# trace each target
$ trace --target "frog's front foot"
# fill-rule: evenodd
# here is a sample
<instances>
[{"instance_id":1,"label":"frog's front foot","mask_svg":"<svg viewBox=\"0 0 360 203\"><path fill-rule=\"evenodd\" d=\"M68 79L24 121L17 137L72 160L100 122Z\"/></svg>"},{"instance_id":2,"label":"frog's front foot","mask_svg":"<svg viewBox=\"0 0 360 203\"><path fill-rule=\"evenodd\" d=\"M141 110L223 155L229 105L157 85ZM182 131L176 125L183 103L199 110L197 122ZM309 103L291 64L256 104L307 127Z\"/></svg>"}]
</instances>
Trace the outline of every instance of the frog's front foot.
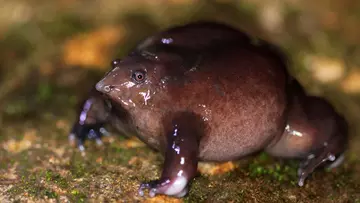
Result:
<instances>
[{"instance_id":1,"label":"frog's front foot","mask_svg":"<svg viewBox=\"0 0 360 203\"><path fill-rule=\"evenodd\" d=\"M188 181L185 177L181 176L180 177L176 177L172 179L161 179L148 182L144 183L141 184L138 191L140 196L144 196L144 189L148 189L149 191L149 197L153 197L157 194L163 194L171 196L179 197L179 198L184 196L186 195L188 191L187 186Z\"/></svg>"},{"instance_id":2,"label":"frog's front foot","mask_svg":"<svg viewBox=\"0 0 360 203\"><path fill-rule=\"evenodd\" d=\"M198 150L200 137L203 135L203 128L199 129L197 128L203 126L202 119L193 113L185 112L177 114L171 119L165 122L171 122L166 124L167 134L167 147L165 153L165 159L162 173L160 179L140 184L139 191L138 190L140 196L144 196L144 189L149 189L149 195L152 197L157 194L161 194L178 197L182 197L186 195L188 191L188 184L195 176L197 172L198 158Z\"/></svg>"},{"instance_id":3,"label":"frog's front foot","mask_svg":"<svg viewBox=\"0 0 360 203\"><path fill-rule=\"evenodd\" d=\"M105 128L104 129L103 124L83 124L75 123L69 135L69 140L71 144L76 145L77 145L80 151L84 152L85 150L84 143L86 139L93 140L95 140L98 145L102 145L102 141L101 139L104 135L108 135L109 134Z\"/></svg>"}]
</instances>

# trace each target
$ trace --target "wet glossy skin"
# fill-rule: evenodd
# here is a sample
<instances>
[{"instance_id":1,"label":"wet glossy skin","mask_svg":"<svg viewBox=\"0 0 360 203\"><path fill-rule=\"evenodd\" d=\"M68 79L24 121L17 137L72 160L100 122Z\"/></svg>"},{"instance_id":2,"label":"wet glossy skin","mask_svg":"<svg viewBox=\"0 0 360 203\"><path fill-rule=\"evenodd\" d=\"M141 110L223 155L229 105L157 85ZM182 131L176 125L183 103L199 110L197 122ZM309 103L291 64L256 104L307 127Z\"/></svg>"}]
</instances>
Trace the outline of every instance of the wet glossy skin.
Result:
<instances>
[{"instance_id":1,"label":"wet glossy skin","mask_svg":"<svg viewBox=\"0 0 360 203\"><path fill-rule=\"evenodd\" d=\"M213 23L195 23L189 25L173 28L146 39L135 48L128 56L113 62L113 69L96 84L96 90L84 105L71 134L72 139L77 138L80 149L84 149L82 143L89 135L100 143L104 123L110 123L124 133L134 133L147 144L165 154L165 161L162 174L159 180L141 184L139 192L142 196L144 189L150 189L150 195L164 194L182 197L188 192L187 184L196 174L198 160L215 161L234 160L258 151L263 150L278 157L303 159L299 171L299 185L302 186L305 179L318 165L329 160L333 161L345 151L347 136L347 125L345 120L335 112L331 105L322 99L306 95L300 85L287 74L284 59L276 49L268 44L254 45L246 35L229 27ZM110 101L105 102L104 98Z\"/></svg>"}]
</instances>

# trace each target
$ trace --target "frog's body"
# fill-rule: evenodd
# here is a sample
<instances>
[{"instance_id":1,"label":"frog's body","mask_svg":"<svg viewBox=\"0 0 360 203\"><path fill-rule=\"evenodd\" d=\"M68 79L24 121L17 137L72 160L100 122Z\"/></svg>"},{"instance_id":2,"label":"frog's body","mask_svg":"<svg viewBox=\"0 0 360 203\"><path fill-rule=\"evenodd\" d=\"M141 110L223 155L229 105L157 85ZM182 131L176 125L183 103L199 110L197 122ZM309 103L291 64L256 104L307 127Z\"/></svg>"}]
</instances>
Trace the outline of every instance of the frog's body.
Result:
<instances>
[{"instance_id":1,"label":"frog's body","mask_svg":"<svg viewBox=\"0 0 360 203\"><path fill-rule=\"evenodd\" d=\"M300 158L306 160L300 170L299 186L303 184L304 179L321 163L334 159L345 150L347 131L346 123L324 99L307 96L297 81L288 76L284 59L275 48L266 43L254 46L248 36L227 26L214 23L195 23L189 25L173 28L146 39L131 53L123 59L114 61L112 70L96 85L96 89L110 99L112 105L107 106L99 92L88 100L87 108L83 108L86 116L75 124L72 135L83 141L89 130L97 139L102 134L98 131L104 123L109 122L123 132L133 132L147 144L165 154L164 170L160 179L140 186L140 194L144 188L149 188L151 196L157 193L179 196L186 195L188 181L195 176L198 160L215 161L235 160L257 151L264 150L275 156L291 158Z\"/></svg>"}]
</instances>

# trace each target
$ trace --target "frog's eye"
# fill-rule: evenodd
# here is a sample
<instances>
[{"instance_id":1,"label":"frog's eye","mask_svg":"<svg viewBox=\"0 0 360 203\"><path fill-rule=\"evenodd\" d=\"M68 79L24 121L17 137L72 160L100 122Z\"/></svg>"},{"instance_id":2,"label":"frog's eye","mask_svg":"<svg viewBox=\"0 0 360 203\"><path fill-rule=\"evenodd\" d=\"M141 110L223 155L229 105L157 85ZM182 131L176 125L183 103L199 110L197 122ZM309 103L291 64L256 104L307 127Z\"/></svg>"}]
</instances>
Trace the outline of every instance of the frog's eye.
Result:
<instances>
[{"instance_id":1,"label":"frog's eye","mask_svg":"<svg viewBox=\"0 0 360 203\"><path fill-rule=\"evenodd\" d=\"M136 71L132 74L132 78L135 82L140 83L144 81L145 81L146 75L147 74L143 71Z\"/></svg>"}]
</instances>

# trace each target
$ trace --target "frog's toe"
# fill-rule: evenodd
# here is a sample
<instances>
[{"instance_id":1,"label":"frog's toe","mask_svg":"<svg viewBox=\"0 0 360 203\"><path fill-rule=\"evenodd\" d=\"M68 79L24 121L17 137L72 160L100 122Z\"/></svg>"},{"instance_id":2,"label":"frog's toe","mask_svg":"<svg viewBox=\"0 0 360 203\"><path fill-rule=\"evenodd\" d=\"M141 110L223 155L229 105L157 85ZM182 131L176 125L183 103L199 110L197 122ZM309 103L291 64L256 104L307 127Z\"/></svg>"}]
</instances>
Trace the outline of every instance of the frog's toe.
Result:
<instances>
[{"instance_id":1,"label":"frog's toe","mask_svg":"<svg viewBox=\"0 0 360 203\"><path fill-rule=\"evenodd\" d=\"M70 145L75 146L76 142L76 135L74 133L70 133L68 137Z\"/></svg>"},{"instance_id":2,"label":"frog's toe","mask_svg":"<svg viewBox=\"0 0 360 203\"><path fill-rule=\"evenodd\" d=\"M313 155L309 155L305 161L300 164L300 167L298 171L299 179L298 184L299 186L303 186L306 178L319 166L327 161L329 161L334 162L336 159L335 155L326 150L316 156L316 155L311 154Z\"/></svg>"},{"instance_id":3,"label":"frog's toe","mask_svg":"<svg viewBox=\"0 0 360 203\"><path fill-rule=\"evenodd\" d=\"M331 169L336 168L341 165L344 161L345 157L344 153L343 153L337 157L333 162L326 166L326 168Z\"/></svg>"},{"instance_id":4,"label":"frog's toe","mask_svg":"<svg viewBox=\"0 0 360 203\"><path fill-rule=\"evenodd\" d=\"M77 145L78 149L82 152L86 151L85 150L84 143L87 139L91 140L95 140L98 145L102 145L103 143L101 139L104 135L106 136L109 134L103 126L99 124L83 124L75 123L69 135L69 141L71 145Z\"/></svg>"}]
</instances>

